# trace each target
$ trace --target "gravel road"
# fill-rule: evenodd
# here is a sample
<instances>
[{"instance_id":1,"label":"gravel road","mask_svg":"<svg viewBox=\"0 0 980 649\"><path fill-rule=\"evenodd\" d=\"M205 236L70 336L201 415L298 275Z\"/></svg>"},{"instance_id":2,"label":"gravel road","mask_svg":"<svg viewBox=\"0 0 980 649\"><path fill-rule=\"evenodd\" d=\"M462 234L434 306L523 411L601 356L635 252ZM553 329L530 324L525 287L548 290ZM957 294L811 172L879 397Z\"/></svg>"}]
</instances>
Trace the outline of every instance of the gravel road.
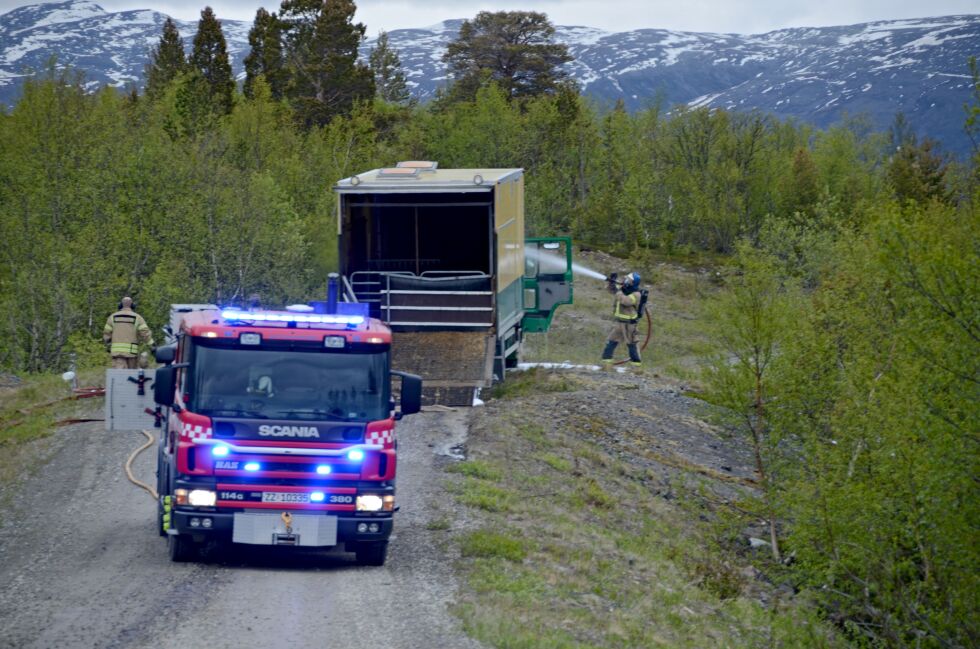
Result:
<instances>
[{"instance_id":1,"label":"gravel road","mask_svg":"<svg viewBox=\"0 0 980 649\"><path fill-rule=\"evenodd\" d=\"M199 563L175 564L167 559L166 544L154 529L155 504L149 495L126 480L122 466L128 455L146 440L139 432L109 433L98 423L62 427L44 442L46 461L41 468L0 499L7 504L0 517L0 647L194 648L305 647L332 648L466 648L483 646L465 637L448 608L455 599L456 588L444 533L428 529L427 524L449 510L438 467L466 437L468 412L426 412L408 418L399 424L399 511L385 567L360 567L346 553L269 552L269 547L211 554ZM133 466L138 478L155 485L153 450L146 450Z\"/></svg>"}]
</instances>

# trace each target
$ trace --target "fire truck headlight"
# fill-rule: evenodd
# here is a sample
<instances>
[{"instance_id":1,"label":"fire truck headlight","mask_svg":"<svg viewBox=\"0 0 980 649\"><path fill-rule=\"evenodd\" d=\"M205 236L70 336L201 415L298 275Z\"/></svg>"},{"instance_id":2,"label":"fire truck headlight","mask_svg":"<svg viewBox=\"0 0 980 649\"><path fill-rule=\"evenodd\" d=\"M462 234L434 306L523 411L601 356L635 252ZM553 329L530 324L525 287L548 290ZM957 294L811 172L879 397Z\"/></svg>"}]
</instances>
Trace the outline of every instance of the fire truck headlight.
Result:
<instances>
[{"instance_id":1,"label":"fire truck headlight","mask_svg":"<svg viewBox=\"0 0 980 649\"><path fill-rule=\"evenodd\" d=\"M357 449L347 452L347 458L352 461L359 461L363 460L364 456L364 451Z\"/></svg>"},{"instance_id":2,"label":"fire truck headlight","mask_svg":"<svg viewBox=\"0 0 980 649\"><path fill-rule=\"evenodd\" d=\"M367 494L363 495L358 495L356 501L356 510L361 511L374 512L382 510L383 504L382 497L374 494Z\"/></svg>"},{"instance_id":3,"label":"fire truck headlight","mask_svg":"<svg viewBox=\"0 0 980 649\"><path fill-rule=\"evenodd\" d=\"M316 473L319 475L329 475L333 468L329 465L318 465L316 468Z\"/></svg>"},{"instance_id":4,"label":"fire truck headlight","mask_svg":"<svg viewBox=\"0 0 980 649\"><path fill-rule=\"evenodd\" d=\"M203 507L210 507L215 505L216 499L216 492L208 490L196 489L190 491L187 496L188 504L192 506Z\"/></svg>"},{"instance_id":5,"label":"fire truck headlight","mask_svg":"<svg viewBox=\"0 0 980 649\"><path fill-rule=\"evenodd\" d=\"M212 455L218 457L223 457L228 455L229 451L229 447L225 445L220 445L212 447Z\"/></svg>"}]
</instances>

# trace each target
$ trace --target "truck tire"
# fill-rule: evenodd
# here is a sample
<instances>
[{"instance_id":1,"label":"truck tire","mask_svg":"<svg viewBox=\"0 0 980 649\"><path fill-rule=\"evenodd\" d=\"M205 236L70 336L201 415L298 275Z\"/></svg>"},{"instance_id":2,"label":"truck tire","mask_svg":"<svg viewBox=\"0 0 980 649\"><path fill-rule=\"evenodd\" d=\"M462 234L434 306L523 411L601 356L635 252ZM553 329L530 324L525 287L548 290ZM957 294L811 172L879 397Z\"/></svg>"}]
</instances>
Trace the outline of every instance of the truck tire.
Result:
<instances>
[{"instance_id":1,"label":"truck tire","mask_svg":"<svg viewBox=\"0 0 980 649\"><path fill-rule=\"evenodd\" d=\"M191 560L195 556L197 548L195 543L186 535L176 535L172 534L168 536L168 550L171 561L176 562L186 562Z\"/></svg>"},{"instance_id":2,"label":"truck tire","mask_svg":"<svg viewBox=\"0 0 980 649\"><path fill-rule=\"evenodd\" d=\"M356 558L358 563L362 565L375 566L383 566L386 560L388 541L381 541L383 542L365 543L359 544L356 550Z\"/></svg>"}]
</instances>

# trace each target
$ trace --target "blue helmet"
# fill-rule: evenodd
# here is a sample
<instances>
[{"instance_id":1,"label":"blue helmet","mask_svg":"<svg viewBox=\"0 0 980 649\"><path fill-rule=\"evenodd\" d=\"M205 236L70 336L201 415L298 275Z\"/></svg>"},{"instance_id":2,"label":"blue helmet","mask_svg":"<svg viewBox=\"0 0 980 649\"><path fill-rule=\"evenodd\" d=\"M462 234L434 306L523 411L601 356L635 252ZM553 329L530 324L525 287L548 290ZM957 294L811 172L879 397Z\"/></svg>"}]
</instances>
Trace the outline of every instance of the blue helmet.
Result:
<instances>
[{"instance_id":1,"label":"blue helmet","mask_svg":"<svg viewBox=\"0 0 980 649\"><path fill-rule=\"evenodd\" d=\"M635 287L640 285L641 279L641 275L637 272L632 272L626 276L624 283L629 284Z\"/></svg>"}]
</instances>

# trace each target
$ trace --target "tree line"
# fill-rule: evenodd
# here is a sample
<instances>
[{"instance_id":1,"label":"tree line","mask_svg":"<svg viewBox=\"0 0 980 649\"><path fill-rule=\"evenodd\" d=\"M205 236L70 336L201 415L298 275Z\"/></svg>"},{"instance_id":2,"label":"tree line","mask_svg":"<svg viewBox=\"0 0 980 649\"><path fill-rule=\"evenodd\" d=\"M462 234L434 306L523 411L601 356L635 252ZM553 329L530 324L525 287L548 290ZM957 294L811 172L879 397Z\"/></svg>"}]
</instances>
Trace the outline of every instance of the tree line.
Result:
<instances>
[{"instance_id":1,"label":"tree line","mask_svg":"<svg viewBox=\"0 0 980 649\"><path fill-rule=\"evenodd\" d=\"M576 241L643 262L653 255L711 255L727 268L725 292L705 310L720 354L704 378L706 397L730 413L732 430L746 433L764 489L759 515L771 521L773 554L791 559L794 578L857 645L969 646L978 635L977 434L980 360L980 76L971 60L971 95L965 96L964 133L974 144L974 158L964 165L943 156L933 142L914 133L900 114L888 133L875 132L859 115L825 130L759 113L652 105L635 113L589 102L560 70L569 57L544 16L533 12L484 12L466 23L444 58L453 82L429 105L413 102L396 54L383 34L364 63L356 57L365 32L350 0L285 0L277 12L257 11L241 90L234 81L219 20L205 7L188 57L174 23L167 22L150 59L144 90L86 92L80 73L54 67L26 84L18 104L0 114L0 367L17 373L65 369L71 353L83 362L104 362L99 336L104 318L126 293L157 331L173 302L234 303L256 292L269 304L304 301L322 292L326 273L336 268L336 200L330 186L343 177L405 159L436 159L442 167L524 167L528 235L572 234Z\"/></svg>"}]
</instances>

